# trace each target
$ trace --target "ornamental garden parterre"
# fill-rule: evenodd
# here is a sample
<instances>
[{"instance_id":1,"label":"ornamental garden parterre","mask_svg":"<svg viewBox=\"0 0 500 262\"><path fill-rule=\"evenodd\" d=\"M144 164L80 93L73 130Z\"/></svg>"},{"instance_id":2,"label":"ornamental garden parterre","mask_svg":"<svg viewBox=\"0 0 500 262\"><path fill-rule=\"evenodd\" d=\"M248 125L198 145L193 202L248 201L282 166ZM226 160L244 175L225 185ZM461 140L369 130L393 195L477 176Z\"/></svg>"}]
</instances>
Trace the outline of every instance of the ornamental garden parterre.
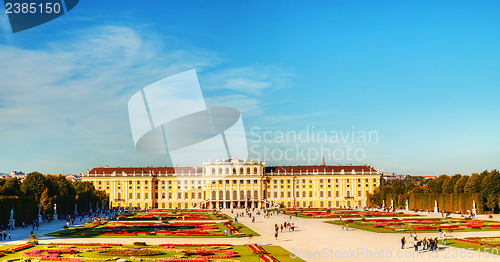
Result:
<instances>
[{"instance_id":1,"label":"ornamental garden parterre","mask_svg":"<svg viewBox=\"0 0 500 262\"><path fill-rule=\"evenodd\" d=\"M147 245L143 242L137 242L132 245L124 245L108 243L53 243L46 245L35 245L25 244L16 246L12 246L6 249L0 249L1 258L7 262L44 261L92 262L99 261L115 261L119 259L124 259L128 261L173 262L199 262L222 261L242 262L253 261L265 261L269 262L284 261L304 261L297 258L291 258L290 253L278 246L241 245L219 244L166 244L151 246Z\"/></svg>"},{"instance_id":2,"label":"ornamental garden parterre","mask_svg":"<svg viewBox=\"0 0 500 262\"><path fill-rule=\"evenodd\" d=\"M120 220L144 221L151 220L227 220L231 219L230 217L217 210L204 210L194 209L172 210L153 209L145 212L136 212L129 214L123 214L118 216L119 221Z\"/></svg>"},{"instance_id":3,"label":"ornamental garden parterre","mask_svg":"<svg viewBox=\"0 0 500 262\"><path fill-rule=\"evenodd\" d=\"M440 230L465 231L493 231L500 230L500 222L494 221L475 220L452 218L413 218L403 219L393 218L391 219L367 219L355 220L351 219L340 221L325 221L328 223L339 225L348 224L350 227L365 230L382 233L420 232L436 232Z\"/></svg>"},{"instance_id":4,"label":"ornamental garden parterre","mask_svg":"<svg viewBox=\"0 0 500 262\"><path fill-rule=\"evenodd\" d=\"M96 221L80 226L63 230L48 234L48 236L67 237L135 237L146 238L191 237L224 237L226 228L231 237L237 237L254 236L258 236L258 234L242 224L236 223L230 221L214 223L216 222L117 222Z\"/></svg>"},{"instance_id":5,"label":"ornamental garden parterre","mask_svg":"<svg viewBox=\"0 0 500 262\"><path fill-rule=\"evenodd\" d=\"M412 214L406 214L402 212L395 213L391 212L376 211L362 210L342 209L332 208L284 208L279 209L287 214L305 218L351 218L374 217L400 217L419 216Z\"/></svg>"}]
</instances>

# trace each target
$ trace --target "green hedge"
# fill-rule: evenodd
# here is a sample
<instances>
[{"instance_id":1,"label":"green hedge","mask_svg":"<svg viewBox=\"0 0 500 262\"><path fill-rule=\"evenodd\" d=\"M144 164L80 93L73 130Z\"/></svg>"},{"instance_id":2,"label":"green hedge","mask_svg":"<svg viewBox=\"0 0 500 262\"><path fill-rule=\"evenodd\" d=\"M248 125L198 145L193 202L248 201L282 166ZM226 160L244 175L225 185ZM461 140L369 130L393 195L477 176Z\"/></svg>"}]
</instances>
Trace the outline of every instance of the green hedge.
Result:
<instances>
[{"instance_id":1,"label":"green hedge","mask_svg":"<svg viewBox=\"0 0 500 262\"><path fill-rule=\"evenodd\" d=\"M0 216L0 225L8 225L10 217L10 212L13 208L14 212L14 218L16 226L22 225L23 220L26 223L30 222L36 219L38 214L38 204L36 201L35 197L28 197L6 196L0 196L0 205L1 209Z\"/></svg>"},{"instance_id":2,"label":"green hedge","mask_svg":"<svg viewBox=\"0 0 500 262\"><path fill-rule=\"evenodd\" d=\"M434 210L435 200L438 202L438 207L440 211L450 211L452 212L459 211L466 214L467 210L472 212L473 206L473 199L476 203L477 213L484 213L484 206L480 194L476 193L466 194L468 193L442 193L440 194L430 193L424 194L410 194L406 197L400 197L389 194L386 195L386 206L390 206L390 200L394 199L395 203L399 201L399 207L406 207L406 198L409 198L409 209L413 209Z\"/></svg>"}]
</instances>

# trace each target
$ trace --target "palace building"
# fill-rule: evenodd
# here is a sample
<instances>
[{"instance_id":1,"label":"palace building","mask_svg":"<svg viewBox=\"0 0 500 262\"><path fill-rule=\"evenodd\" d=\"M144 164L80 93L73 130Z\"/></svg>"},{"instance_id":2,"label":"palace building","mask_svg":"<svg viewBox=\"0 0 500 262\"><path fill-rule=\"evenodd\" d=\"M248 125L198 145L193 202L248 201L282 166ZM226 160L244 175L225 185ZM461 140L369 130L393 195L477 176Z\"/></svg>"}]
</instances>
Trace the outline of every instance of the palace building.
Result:
<instances>
[{"instance_id":1,"label":"palace building","mask_svg":"<svg viewBox=\"0 0 500 262\"><path fill-rule=\"evenodd\" d=\"M104 190L109 196L111 207L150 208L235 208L239 207L262 208L277 206L288 207L333 207L366 206L367 195L373 192L380 184L382 180L382 173L371 166L362 166L346 165L328 166L324 164L311 166L266 166L264 162L256 161L245 161L234 158L228 160L203 163L202 167L102 167L94 168L82 176L82 181L91 181L97 190Z\"/></svg>"}]
</instances>

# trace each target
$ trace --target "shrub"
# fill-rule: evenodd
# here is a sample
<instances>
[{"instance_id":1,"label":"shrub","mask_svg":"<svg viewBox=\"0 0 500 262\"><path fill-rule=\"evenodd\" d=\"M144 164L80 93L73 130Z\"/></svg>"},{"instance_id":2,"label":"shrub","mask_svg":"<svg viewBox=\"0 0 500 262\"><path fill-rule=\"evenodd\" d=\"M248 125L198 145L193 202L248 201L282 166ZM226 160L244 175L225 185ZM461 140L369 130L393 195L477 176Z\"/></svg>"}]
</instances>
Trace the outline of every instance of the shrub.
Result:
<instances>
[{"instance_id":1,"label":"shrub","mask_svg":"<svg viewBox=\"0 0 500 262\"><path fill-rule=\"evenodd\" d=\"M37 245L39 244L38 240L34 239L31 239L27 241L26 244Z\"/></svg>"},{"instance_id":2,"label":"shrub","mask_svg":"<svg viewBox=\"0 0 500 262\"><path fill-rule=\"evenodd\" d=\"M133 242L133 245L136 246L146 246L148 245L144 242Z\"/></svg>"}]
</instances>

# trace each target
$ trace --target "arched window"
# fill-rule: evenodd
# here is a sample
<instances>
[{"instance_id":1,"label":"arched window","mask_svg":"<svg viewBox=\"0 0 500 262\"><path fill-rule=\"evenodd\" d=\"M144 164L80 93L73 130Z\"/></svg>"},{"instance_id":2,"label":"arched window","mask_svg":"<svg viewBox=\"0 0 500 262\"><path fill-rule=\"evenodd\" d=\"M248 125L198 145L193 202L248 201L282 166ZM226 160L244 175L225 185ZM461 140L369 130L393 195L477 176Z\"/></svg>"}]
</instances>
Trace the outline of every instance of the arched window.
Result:
<instances>
[{"instance_id":1,"label":"arched window","mask_svg":"<svg viewBox=\"0 0 500 262\"><path fill-rule=\"evenodd\" d=\"M212 191L212 200L215 200L216 198L216 191Z\"/></svg>"},{"instance_id":2,"label":"arched window","mask_svg":"<svg viewBox=\"0 0 500 262\"><path fill-rule=\"evenodd\" d=\"M235 189L233 192L233 198L231 199L236 200L237 198L237 192Z\"/></svg>"},{"instance_id":3,"label":"arched window","mask_svg":"<svg viewBox=\"0 0 500 262\"><path fill-rule=\"evenodd\" d=\"M225 191L226 193L226 200L229 200L230 198L230 191Z\"/></svg>"},{"instance_id":4,"label":"arched window","mask_svg":"<svg viewBox=\"0 0 500 262\"><path fill-rule=\"evenodd\" d=\"M251 173L250 168L247 168L247 175L249 175Z\"/></svg>"},{"instance_id":5,"label":"arched window","mask_svg":"<svg viewBox=\"0 0 500 262\"><path fill-rule=\"evenodd\" d=\"M251 198L251 192L249 189L247 192L247 198Z\"/></svg>"},{"instance_id":6,"label":"arched window","mask_svg":"<svg viewBox=\"0 0 500 262\"><path fill-rule=\"evenodd\" d=\"M117 194L118 200L122 199L121 198L121 194L119 191Z\"/></svg>"},{"instance_id":7,"label":"arched window","mask_svg":"<svg viewBox=\"0 0 500 262\"><path fill-rule=\"evenodd\" d=\"M226 170L225 174L229 175L229 168L226 168Z\"/></svg>"},{"instance_id":8,"label":"arched window","mask_svg":"<svg viewBox=\"0 0 500 262\"><path fill-rule=\"evenodd\" d=\"M212 168L212 174L215 174L215 168Z\"/></svg>"},{"instance_id":9,"label":"arched window","mask_svg":"<svg viewBox=\"0 0 500 262\"><path fill-rule=\"evenodd\" d=\"M219 168L219 175L223 174L223 169L221 168Z\"/></svg>"},{"instance_id":10,"label":"arched window","mask_svg":"<svg viewBox=\"0 0 500 262\"><path fill-rule=\"evenodd\" d=\"M255 166L254 170L254 174L257 174L258 172L258 170Z\"/></svg>"},{"instance_id":11,"label":"arched window","mask_svg":"<svg viewBox=\"0 0 500 262\"><path fill-rule=\"evenodd\" d=\"M233 173L235 176L236 172L236 168L233 168Z\"/></svg>"},{"instance_id":12,"label":"arched window","mask_svg":"<svg viewBox=\"0 0 500 262\"><path fill-rule=\"evenodd\" d=\"M242 189L240 192L240 198L242 201L245 197L244 196L244 192Z\"/></svg>"},{"instance_id":13,"label":"arched window","mask_svg":"<svg viewBox=\"0 0 500 262\"><path fill-rule=\"evenodd\" d=\"M254 190L254 198L257 199L258 197L258 190Z\"/></svg>"},{"instance_id":14,"label":"arched window","mask_svg":"<svg viewBox=\"0 0 500 262\"><path fill-rule=\"evenodd\" d=\"M351 191L347 190L346 195L346 197L350 197L350 192Z\"/></svg>"},{"instance_id":15,"label":"arched window","mask_svg":"<svg viewBox=\"0 0 500 262\"><path fill-rule=\"evenodd\" d=\"M240 175L244 174L243 173L243 168L240 168Z\"/></svg>"},{"instance_id":16,"label":"arched window","mask_svg":"<svg viewBox=\"0 0 500 262\"><path fill-rule=\"evenodd\" d=\"M223 198L223 191L219 191L219 200L222 200Z\"/></svg>"}]
</instances>

